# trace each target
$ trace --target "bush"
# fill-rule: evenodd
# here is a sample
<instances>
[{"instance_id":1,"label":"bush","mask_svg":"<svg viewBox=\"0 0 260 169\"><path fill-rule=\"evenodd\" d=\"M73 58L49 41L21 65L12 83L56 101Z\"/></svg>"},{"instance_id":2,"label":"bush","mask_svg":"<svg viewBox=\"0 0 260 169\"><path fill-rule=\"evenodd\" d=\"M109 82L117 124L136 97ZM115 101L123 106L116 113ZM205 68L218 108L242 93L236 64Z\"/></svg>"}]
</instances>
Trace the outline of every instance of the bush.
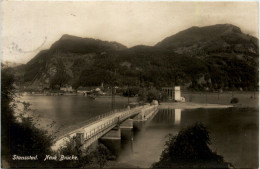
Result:
<instances>
[{"instance_id":1,"label":"bush","mask_svg":"<svg viewBox=\"0 0 260 169\"><path fill-rule=\"evenodd\" d=\"M128 97L133 97L137 95L139 91L139 88L137 87L130 87L126 89L122 89L124 90L122 92L123 96L127 97L130 96Z\"/></svg>"},{"instance_id":2,"label":"bush","mask_svg":"<svg viewBox=\"0 0 260 169\"><path fill-rule=\"evenodd\" d=\"M147 102L149 103L153 101L154 100L156 100L160 102L162 101L166 101L167 100L167 96L166 93L162 92L161 92L155 88L152 88L148 90L144 88L143 90L140 90L138 96L139 96L138 100L141 101Z\"/></svg>"},{"instance_id":3,"label":"bush","mask_svg":"<svg viewBox=\"0 0 260 169\"><path fill-rule=\"evenodd\" d=\"M224 162L223 157L211 151L211 149L207 146L210 144L210 140L209 133L205 126L197 122L196 124L180 131L178 135L176 136L169 135L169 140L165 143L165 148L161 154L160 161L153 164L151 168L228 168L233 165L229 164L231 163Z\"/></svg>"},{"instance_id":4,"label":"bush","mask_svg":"<svg viewBox=\"0 0 260 169\"><path fill-rule=\"evenodd\" d=\"M64 161L60 162L60 161L53 165L54 167L69 168L98 168L102 169L106 164L111 156L111 153L106 146L100 143L99 142L97 147L92 149L88 148L82 148L83 144L78 140L75 137L70 139L71 140L67 142L66 146L60 149L59 150L59 154L68 155L76 155L79 159L74 161Z\"/></svg>"},{"instance_id":5,"label":"bush","mask_svg":"<svg viewBox=\"0 0 260 169\"><path fill-rule=\"evenodd\" d=\"M239 99L235 97L233 98L232 98L230 102L231 104L235 104L239 102Z\"/></svg>"}]
</instances>

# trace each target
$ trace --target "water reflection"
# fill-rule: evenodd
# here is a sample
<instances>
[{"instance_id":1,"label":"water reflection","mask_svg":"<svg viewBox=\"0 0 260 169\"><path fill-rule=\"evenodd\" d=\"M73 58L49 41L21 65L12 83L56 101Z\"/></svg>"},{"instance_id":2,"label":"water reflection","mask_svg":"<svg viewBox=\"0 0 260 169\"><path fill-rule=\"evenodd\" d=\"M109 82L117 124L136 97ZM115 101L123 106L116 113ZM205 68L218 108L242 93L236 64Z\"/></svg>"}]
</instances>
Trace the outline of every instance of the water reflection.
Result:
<instances>
[{"instance_id":1,"label":"water reflection","mask_svg":"<svg viewBox=\"0 0 260 169\"><path fill-rule=\"evenodd\" d=\"M175 124L178 125L180 124L181 120L181 109L175 109Z\"/></svg>"},{"instance_id":2,"label":"water reflection","mask_svg":"<svg viewBox=\"0 0 260 169\"><path fill-rule=\"evenodd\" d=\"M162 109L157 113L160 115L156 115L152 120L152 125L148 125L151 127L154 125L158 124L161 125L180 125L181 121L181 115L182 110L180 109Z\"/></svg>"},{"instance_id":3,"label":"water reflection","mask_svg":"<svg viewBox=\"0 0 260 169\"><path fill-rule=\"evenodd\" d=\"M161 109L154 117L154 118L141 124L136 122L134 124L133 137L133 141L127 140L129 141L121 140L121 149L117 161L121 163L143 168L149 168L153 162L155 162L159 160L161 153L164 148L164 145L167 140L166 136L170 133L176 136L180 130L197 122L202 122L209 130L212 144L210 146L212 150L223 156L225 160L232 163L236 168L256 168L258 165L258 109L229 108L230 109L195 109L191 110L171 109Z\"/></svg>"},{"instance_id":4,"label":"water reflection","mask_svg":"<svg viewBox=\"0 0 260 169\"><path fill-rule=\"evenodd\" d=\"M159 160L160 155L165 143L168 133L177 134L179 129L178 125L180 124L181 120L181 109L173 110L175 109L163 109L158 112L154 117L154 118L149 120L145 122L137 122L139 121L134 122L134 127L132 141L128 140L122 140L121 144L121 148L122 148L117 160L120 163L130 164L136 167L149 168L152 163Z\"/></svg>"}]
</instances>

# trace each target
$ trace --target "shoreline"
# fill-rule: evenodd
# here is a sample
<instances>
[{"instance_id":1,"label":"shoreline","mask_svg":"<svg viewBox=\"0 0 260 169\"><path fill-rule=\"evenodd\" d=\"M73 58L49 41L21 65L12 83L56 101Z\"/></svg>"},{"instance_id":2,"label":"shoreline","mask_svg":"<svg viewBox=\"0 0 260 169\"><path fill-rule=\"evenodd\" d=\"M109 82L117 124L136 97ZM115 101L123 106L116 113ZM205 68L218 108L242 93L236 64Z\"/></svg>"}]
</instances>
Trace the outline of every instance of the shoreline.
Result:
<instances>
[{"instance_id":1,"label":"shoreline","mask_svg":"<svg viewBox=\"0 0 260 169\"><path fill-rule=\"evenodd\" d=\"M227 108L234 107L233 105L229 105L213 104L205 104L201 103L187 102L171 102L173 103L162 102L161 104L160 102L159 109L169 109L167 108L174 109L190 109L207 108Z\"/></svg>"}]
</instances>

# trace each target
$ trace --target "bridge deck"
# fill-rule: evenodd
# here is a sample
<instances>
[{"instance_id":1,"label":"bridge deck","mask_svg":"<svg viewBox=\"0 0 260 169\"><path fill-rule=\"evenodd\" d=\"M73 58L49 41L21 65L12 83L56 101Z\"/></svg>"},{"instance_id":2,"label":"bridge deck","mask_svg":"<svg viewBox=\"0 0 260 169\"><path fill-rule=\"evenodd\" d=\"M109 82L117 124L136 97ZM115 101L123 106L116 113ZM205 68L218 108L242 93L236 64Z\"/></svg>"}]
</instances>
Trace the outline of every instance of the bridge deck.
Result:
<instances>
[{"instance_id":1,"label":"bridge deck","mask_svg":"<svg viewBox=\"0 0 260 169\"><path fill-rule=\"evenodd\" d=\"M95 121L83 126L80 126L76 129L74 131L65 133L65 134L58 137L54 146L53 147L54 150L58 148L66 143L66 141L69 141L69 137L73 137L77 135L77 133L79 133L83 134L84 142L84 147L88 147L90 145L99 138L105 134L110 130L117 125L130 117L135 115L141 112L142 110L147 109L153 109L156 107L154 106L149 106L145 105L147 106L141 106L131 109L124 110L120 112L110 113L105 116L102 116L102 118L99 118Z\"/></svg>"}]
</instances>

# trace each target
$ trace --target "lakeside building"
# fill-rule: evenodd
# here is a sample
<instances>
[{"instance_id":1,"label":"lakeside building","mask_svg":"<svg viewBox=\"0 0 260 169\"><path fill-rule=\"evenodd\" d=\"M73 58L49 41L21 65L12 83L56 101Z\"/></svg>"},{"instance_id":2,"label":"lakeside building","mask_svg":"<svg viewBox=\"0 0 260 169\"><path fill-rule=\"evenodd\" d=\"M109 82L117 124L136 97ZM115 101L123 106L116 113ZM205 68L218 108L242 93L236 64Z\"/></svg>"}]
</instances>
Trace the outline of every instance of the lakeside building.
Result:
<instances>
[{"instance_id":1,"label":"lakeside building","mask_svg":"<svg viewBox=\"0 0 260 169\"><path fill-rule=\"evenodd\" d=\"M91 92L90 91L88 87L80 87L77 89L77 93L82 94L86 94L87 92Z\"/></svg>"},{"instance_id":2,"label":"lakeside building","mask_svg":"<svg viewBox=\"0 0 260 169\"><path fill-rule=\"evenodd\" d=\"M61 87L60 90L66 92L73 92L75 90L71 87L73 86L68 86L64 87Z\"/></svg>"},{"instance_id":3,"label":"lakeside building","mask_svg":"<svg viewBox=\"0 0 260 169\"><path fill-rule=\"evenodd\" d=\"M89 87L80 87L77 89L77 93L85 95L93 94L98 95L104 95L107 94L103 92L100 88L96 87L97 88Z\"/></svg>"},{"instance_id":4,"label":"lakeside building","mask_svg":"<svg viewBox=\"0 0 260 169\"><path fill-rule=\"evenodd\" d=\"M185 98L183 97L181 97L181 90L180 86L176 86L172 87L163 87L162 90L164 92L167 94L169 100L173 100L177 102L185 102Z\"/></svg>"}]
</instances>

